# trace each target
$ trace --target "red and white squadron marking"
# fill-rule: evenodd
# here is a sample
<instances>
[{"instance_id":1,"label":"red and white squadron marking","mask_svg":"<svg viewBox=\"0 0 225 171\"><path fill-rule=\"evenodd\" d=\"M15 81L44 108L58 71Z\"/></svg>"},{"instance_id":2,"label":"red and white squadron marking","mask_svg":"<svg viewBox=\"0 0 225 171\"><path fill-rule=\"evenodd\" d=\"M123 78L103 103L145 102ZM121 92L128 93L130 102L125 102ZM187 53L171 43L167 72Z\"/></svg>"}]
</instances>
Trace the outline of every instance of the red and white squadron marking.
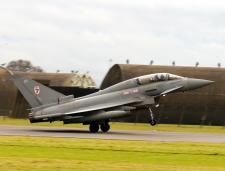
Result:
<instances>
[{"instance_id":1,"label":"red and white squadron marking","mask_svg":"<svg viewBox=\"0 0 225 171\"><path fill-rule=\"evenodd\" d=\"M34 86L34 93L37 95L41 94L40 93L40 88L37 84L37 86Z\"/></svg>"}]
</instances>

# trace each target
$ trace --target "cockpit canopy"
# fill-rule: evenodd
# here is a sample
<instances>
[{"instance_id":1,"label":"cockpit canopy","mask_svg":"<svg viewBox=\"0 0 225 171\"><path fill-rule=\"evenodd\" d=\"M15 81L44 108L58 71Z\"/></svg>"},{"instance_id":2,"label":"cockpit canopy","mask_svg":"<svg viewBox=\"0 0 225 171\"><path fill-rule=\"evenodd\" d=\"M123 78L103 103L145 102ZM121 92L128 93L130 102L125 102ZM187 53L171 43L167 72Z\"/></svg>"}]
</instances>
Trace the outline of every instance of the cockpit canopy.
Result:
<instances>
[{"instance_id":1,"label":"cockpit canopy","mask_svg":"<svg viewBox=\"0 0 225 171\"><path fill-rule=\"evenodd\" d=\"M173 80L182 78L182 77L175 75L167 73L156 73L158 74L153 74L142 76L137 78L137 83L140 85L148 84L152 82L156 82L163 81Z\"/></svg>"}]
</instances>

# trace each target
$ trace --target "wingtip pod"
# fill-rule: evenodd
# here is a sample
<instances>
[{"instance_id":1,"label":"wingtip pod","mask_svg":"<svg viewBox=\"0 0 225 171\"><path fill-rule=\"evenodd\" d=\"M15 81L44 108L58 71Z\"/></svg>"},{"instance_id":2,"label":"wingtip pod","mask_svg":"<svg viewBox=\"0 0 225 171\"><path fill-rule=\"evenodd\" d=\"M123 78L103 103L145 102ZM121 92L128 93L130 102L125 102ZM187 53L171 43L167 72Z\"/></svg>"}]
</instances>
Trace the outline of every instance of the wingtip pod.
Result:
<instances>
[{"instance_id":1,"label":"wingtip pod","mask_svg":"<svg viewBox=\"0 0 225 171\"><path fill-rule=\"evenodd\" d=\"M16 75L10 70L2 66L0 66L0 68L6 71L12 76Z\"/></svg>"}]
</instances>

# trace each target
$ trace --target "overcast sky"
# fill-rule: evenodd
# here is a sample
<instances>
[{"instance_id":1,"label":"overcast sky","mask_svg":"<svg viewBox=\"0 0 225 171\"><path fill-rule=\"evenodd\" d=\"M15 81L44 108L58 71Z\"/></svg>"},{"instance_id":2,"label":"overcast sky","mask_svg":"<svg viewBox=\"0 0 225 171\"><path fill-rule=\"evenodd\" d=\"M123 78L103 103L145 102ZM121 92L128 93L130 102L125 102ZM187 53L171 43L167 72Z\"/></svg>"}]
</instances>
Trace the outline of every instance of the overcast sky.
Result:
<instances>
[{"instance_id":1,"label":"overcast sky","mask_svg":"<svg viewBox=\"0 0 225 171\"><path fill-rule=\"evenodd\" d=\"M130 62L136 64L149 64L150 60L154 60L154 64L171 65L172 61L176 61L176 65L193 66L198 60L201 66L216 66L219 61L225 67L225 1L221 0L132 0L0 0L0 59L2 64L20 58L30 60L34 65L38 65L47 71L54 72L58 69L65 72L76 70L83 72L89 71L99 85L111 64L116 63L125 63L126 59L130 59Z\"/></svg>"}]
</instances>

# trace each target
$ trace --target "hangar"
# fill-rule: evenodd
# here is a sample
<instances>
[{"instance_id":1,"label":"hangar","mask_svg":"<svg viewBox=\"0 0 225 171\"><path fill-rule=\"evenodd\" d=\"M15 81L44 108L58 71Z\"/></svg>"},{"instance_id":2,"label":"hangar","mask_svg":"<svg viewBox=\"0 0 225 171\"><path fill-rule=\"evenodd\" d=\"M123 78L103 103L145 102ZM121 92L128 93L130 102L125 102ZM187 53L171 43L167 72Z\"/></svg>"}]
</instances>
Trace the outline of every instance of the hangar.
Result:
<instances>
[{"instance_id":1,"label":"hangar","mask_svg":"<svg viewBox=\"0 0 225 171\"><path fill-rule=\"evenodd\" d=\"M197 124L218 125L225 125L225 119L225 68L194 67L170 66L140 65L124 64L117 64L110 68L103 81L100 88L103 89L122 81L142 75L154 73L167 72L177 75L211 80L216 82L209 86L196 90L183 93L173 94L160 98L160 107L153 109L155 114L157 114L159 123ZM89 94L98 91L92 78L88 74L68 73L39 73L31 72L25 73L17 72L17 73L40 82L50 87L67 95L72 94L77 97ZM0 103L0 115L7 115L13 117L27 117L27 112L28 104L14 85L12 87L12 82L5 77L7 73L0 69L0 94L1 98ZM138 122L148 122L149 118L148 112L144 110L139 112L133 116L121 121Z\"/></svg>"},{"instance_id":2,"label":"hangar","mask_svg":"<svg viewBox=\"0 0 225 171\"><path fill-rule=\"evenodd\" d=\"M31 78L62 93L66 95L70 95L72 94L76 97L78 97L86 95L97 91L95 83L91 76L87 74L71 73L52 73L32 72L15 72L16 74ZM25 100L24 98L14 85L7 77L8 73L3 70L0 70L0 94L1 98L0 103L0 115L6 115L12 117L22 118L27 117L28 112L27 109L29 108L28 104Z\"/></svg>"},{"instance_id":3,"label":"hangar","mask_svg":"<svg viewBox=\"0 0 225 171\"><path fill-rule=\"evenodd\" d=\"M106 76L101 85L101 89L103 89L119 82L135 77L148 74L155 73L159 73L168 72L177 75L189 77L200 78L215 81L215 83L209 86L196 90L183 93L178 93L169 95L160 99L160 108L153 108L154 112L158 115L158 119L160 123L169 123L192 124L225 125L225 68L198 67L166 66L144 65L120 64L122 65L116 64L109 70ZM132 117L126 119L125 121L134 122L147 122L149 117L146 111L139 111L147 114L143 115L139 115L140 113Z\"/></svg>"}]
</instances>

